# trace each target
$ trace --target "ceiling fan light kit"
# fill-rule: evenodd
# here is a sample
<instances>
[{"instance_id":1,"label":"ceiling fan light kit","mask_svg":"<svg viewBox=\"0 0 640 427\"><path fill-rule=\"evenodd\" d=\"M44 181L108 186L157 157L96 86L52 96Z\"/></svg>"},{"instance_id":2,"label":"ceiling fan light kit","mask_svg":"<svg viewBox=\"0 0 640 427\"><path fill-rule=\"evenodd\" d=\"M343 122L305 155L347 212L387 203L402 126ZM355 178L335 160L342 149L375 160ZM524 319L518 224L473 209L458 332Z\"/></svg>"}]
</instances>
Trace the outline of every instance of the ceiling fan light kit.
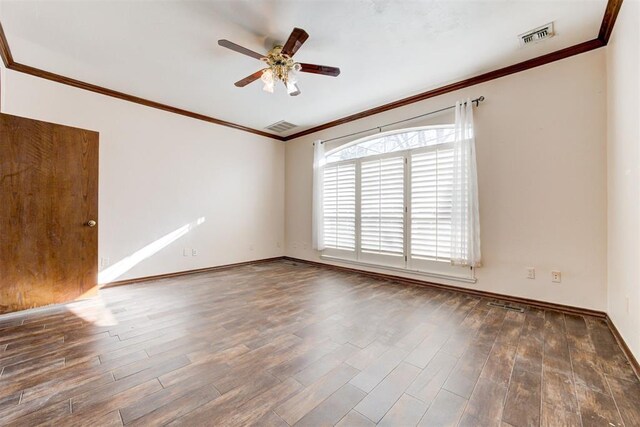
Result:
<instances>
[{"instance_id":1,"label":"ceiling fan light kit","mask_svg":"<svg viewBox=\"0 0 640 427\"><path fill-rule=\"evenodd\" d=\"M281 81L285 86L290 96L296 96L301 93L297 85L298 79L297 72L304 72L331 76L335 77L340 74L340 68L320 65L299 63L293 60L293 56L309 36L306 31L295 27L284 46L274 46L265 56L227 40L219 40L217 44L221 46L265 62L268 67L254 73L235 83L236 87L243 87L259 79L264 83L263 90L270 93L274 93L276 81Z\"/></svg>"},{"instance_id":2,"label":"ceiling fan light kit","mask_svg":"<svg viewBox=\"0 0 640 427\"><path fill-rule=\"evenodd\" d=\"M268 52L266 57L261 59L269 66L262 71L261 79L264 84L263 90L270 93L274 93L274 86L276 81L280 81L284 83L287 88L288 95L297 96L300 92L296 85L297 81L296 73L302 69L301 65L293 60L292 57L282 52L284 46L276 46Z\"/></svg>"}]
</instances>

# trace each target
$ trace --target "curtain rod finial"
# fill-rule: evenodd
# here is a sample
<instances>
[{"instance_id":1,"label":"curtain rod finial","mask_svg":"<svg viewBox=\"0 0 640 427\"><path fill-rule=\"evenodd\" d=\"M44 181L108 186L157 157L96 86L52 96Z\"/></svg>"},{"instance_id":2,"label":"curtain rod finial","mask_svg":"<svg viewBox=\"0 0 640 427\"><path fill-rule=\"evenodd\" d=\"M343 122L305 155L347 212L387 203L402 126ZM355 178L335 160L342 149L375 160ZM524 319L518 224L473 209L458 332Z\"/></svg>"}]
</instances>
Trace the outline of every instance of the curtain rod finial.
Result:
<instances>
[{"instance_id":1,"label":"curtain rod finial","mask_svg":"<svg viewBox=\"0 0 640 427\"><path fill-rule=\"evenodd\" d=\"M478 107L480 103L481 102L485 100L484 96L481 96L476 99L472 100L472 103L475 103L476 107Z\"/></svg>"}]
</instances>

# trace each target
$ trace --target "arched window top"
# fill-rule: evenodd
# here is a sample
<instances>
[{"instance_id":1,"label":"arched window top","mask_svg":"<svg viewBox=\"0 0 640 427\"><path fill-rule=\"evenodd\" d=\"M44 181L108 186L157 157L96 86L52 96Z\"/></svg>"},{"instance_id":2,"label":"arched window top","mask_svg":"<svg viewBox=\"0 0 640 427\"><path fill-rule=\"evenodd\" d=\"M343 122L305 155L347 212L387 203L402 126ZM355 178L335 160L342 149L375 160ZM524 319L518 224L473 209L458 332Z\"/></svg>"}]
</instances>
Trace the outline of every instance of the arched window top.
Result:
<instances>
[{"instance_id":1,"label":"arched window top","mask_svg":"<svg viewBox=\"0 0 640 427\"><path fill-rule=\"evenodd\" d=\"M412 128L392 131L363 138L339 147L328 152L326 156L326 163L331 163L394 152L419 148L452 142L454 141L454 124L449 124Z\"/></svg>"}]
</instances>

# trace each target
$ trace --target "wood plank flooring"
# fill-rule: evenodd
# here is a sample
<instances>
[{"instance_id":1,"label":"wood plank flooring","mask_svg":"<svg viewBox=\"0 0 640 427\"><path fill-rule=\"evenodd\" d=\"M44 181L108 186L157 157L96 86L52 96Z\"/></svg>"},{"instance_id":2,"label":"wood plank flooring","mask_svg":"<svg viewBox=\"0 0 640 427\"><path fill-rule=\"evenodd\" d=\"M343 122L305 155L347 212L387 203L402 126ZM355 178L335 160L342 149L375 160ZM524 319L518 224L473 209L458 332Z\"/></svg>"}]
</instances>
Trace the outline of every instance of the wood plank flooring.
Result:
<instances>
[{"instance_id":1,"label":"wood plank flooring","mask_svg":"<svg viewBox=\"0 0 640 427\"><path fill-rule=\"evenodd\" d=\"M362 275L281 260L266 263L101 290L99 299L0 319L0 425L152 425L369 426L377 424L387 426L640 426L640 384L603 320L526 307L522 313L487 305L488 300L463 294L373 279Z\"/></svg>"}]
</instances>

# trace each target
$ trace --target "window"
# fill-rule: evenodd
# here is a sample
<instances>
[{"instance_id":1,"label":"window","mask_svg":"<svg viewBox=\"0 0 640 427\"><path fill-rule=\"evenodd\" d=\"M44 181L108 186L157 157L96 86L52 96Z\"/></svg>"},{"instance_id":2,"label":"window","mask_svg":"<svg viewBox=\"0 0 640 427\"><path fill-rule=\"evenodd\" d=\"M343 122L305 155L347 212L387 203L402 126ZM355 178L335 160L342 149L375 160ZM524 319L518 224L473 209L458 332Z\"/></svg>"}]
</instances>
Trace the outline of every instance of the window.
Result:
<instances>
[{"instance_id":1,"label":"window","mask_svg":"<svg viewBox=\"0 0 640 427\"><path fill-rule=\"evenodd\" d=\"M441 125L412 129L407 129L400 132L390 132L356 141L327 154L326 161L330 163L359 158L431 146L454 141L454 125Z\"/></svg>"},{"instance_id":2,"label":"window","mask_svg":"<svg viewBox=\"0 0 640 427\"><path fill-rule=\"evenodd\" d=\"M405 161L403 156L394 156L389 158L365 159L361 162L360 183L360 241L361 259L376 262L380 261L393 265L404 265L404 169Z\"/></svg>"},{"instance_id":3,"label":"window","mask_svg":"<svg viewBox=\"0 0 640 427\"><path fill-rule=\"evenodd\" d=\"M453 179L453 125L444 125L393 132L358 141L328 153L324 185L324 215L325 255L372 264L439 274L470 277L470 269L451 266L451 222Z\"/></svg>"},{"instance_id":4,"label":"window","mask_svg":"<svg viewBox=\"0 0 640 427\"><path fill-rule=\"evenodd\" d=\"M324 177L324 236L325 246L340 251L354 252L356 248L356 166L355 161L333 165L329 165L325 168Z\"/></svg>"}]
</instances>

